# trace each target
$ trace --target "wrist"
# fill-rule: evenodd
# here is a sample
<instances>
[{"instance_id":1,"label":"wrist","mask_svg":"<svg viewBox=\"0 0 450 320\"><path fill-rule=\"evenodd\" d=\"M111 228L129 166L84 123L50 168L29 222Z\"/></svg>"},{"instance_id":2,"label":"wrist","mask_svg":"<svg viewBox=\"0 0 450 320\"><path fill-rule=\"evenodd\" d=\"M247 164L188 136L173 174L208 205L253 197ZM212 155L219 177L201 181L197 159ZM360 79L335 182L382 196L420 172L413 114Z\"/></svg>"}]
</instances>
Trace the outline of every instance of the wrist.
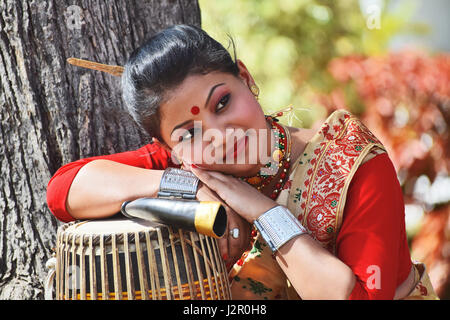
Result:
<instances>
[{"instance_id":1,"label":"wrist","mask_svg":"<svg viewBox=\"0 0 450 320\"><path fill-rule=\"evenodd\" d=\"M196 197L200 180L192 172L181 169L169 167L165 169L160 180L159 190L157 194L158 197L167 198L178 198L194 200Z\"/></svg>"},{"instance_id":2,"label":"wrist","mask_svg":"<svg viewBox=\"0 0 450 320\"><path fill-rule=\"evenodd\" d=\"M140 197L147 197L156 198L159 190L159 187L162 176L164 172L164 170L156 170L150 169L152 170L146 170L145 175L145 187L142 189L145 190L145 194Z\"/></svg>"},{"instance_id":3,"label":"wrist","mask_svg":"<svg viewBox=\"0 0 450 320\"><path fill-rule=\"evenodd\" d=\"M307 231L293 215L288 209L280 205L278 205L261 214L259 218L255 220L254 224L270 248L274 253L280 249L283 245L292 239L300 235L307 233Z\"/></svg>"},{"instance_id":4,"label":"wrist","mask_svg":"<svg viewBox=\"0 0 450 320\"><path fill-rule=\"evenodd\" d=\"M271 199L268 198L263 200L255 207L254 213L249 217L251 218L247 220L252 224L265 213L273 208L277 206L279 206L279 204Z\"/></svg>"}]
</instances>

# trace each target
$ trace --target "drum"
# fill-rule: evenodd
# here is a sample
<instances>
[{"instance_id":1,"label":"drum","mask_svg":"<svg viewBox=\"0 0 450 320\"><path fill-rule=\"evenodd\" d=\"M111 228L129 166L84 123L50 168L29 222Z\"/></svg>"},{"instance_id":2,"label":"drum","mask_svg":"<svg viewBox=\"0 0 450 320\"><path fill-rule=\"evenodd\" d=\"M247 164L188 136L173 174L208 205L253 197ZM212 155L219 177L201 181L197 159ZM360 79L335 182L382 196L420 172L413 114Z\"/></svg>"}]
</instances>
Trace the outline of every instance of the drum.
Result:
<instances>
[{"instance_id":1,"label":"drum","mask_svg":"<svg viewBox=\"0 0 450 320\"><path fill-rule=\"evenodd\" d=\"M57 234L56 261L56 299L62 300L117 299L138 300L142 299L171 300L193 299L208 300L231 299L230 289L226 269L220 254L216 239L193 232L189 232L144 221L139 221L123 218L114 218L105 220L82 221L68 223L59 227Z\"/></svg>"}]
</instances>

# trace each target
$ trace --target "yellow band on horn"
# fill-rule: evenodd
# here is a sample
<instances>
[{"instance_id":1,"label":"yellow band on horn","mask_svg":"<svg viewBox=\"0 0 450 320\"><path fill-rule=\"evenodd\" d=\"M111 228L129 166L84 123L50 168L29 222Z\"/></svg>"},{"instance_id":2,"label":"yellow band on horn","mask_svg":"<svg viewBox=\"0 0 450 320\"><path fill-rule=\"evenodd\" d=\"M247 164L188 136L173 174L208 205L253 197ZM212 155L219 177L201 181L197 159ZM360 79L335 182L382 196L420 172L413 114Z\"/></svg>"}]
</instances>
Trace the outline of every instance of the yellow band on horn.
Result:
<instances>
[{"instance_id":1,"label":"yellow band on horn","mask_svg":"<svg viewBox=\"0 0 450 320\"><path fill-rule=\"evenodd\" d=\"M214 233L213 229L217 214L221 204L220 202L210 201L201 201L196 210L195 215L195 219L194 224L196 229L198 233L204 234L212 237L219 238L220 236Z\"/></svg>"}]
</instances>

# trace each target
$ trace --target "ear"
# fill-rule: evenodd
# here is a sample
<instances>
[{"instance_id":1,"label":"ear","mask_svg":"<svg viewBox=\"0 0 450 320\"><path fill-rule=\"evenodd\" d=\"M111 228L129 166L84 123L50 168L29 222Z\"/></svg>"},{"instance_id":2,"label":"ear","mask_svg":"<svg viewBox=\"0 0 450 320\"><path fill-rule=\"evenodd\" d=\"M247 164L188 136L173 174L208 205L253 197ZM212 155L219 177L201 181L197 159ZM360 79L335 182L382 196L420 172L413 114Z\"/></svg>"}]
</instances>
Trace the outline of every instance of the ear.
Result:
<instances>
[{"instance_id":1,"label":"ear","mask_svg":"<svg viewBox=\"0 0 450 320\"><path fill-rule=\"evenodd\" d=\"M239 76L246 84L249 88L253 85L255 85L255 81L254 80L244 63L239 59L237 59L237 63L239 70Z\"/></svg>"}]
</instances>

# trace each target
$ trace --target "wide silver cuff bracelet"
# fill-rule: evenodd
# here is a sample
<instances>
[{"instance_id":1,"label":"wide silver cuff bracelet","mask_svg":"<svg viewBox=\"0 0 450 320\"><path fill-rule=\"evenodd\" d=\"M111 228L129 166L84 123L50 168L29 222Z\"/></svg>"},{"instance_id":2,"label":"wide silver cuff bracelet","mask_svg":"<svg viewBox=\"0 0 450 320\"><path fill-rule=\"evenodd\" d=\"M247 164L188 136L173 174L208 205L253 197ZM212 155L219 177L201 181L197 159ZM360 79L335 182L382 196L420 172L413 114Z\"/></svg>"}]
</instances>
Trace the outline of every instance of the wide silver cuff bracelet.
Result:
<instances>
[{"instance_id":1,"label":"wide silver cuff bracelet","mask_svg":"<svg viewBox=\"0 0 450 320\"><path fill-rule=\"evenodd\" d=\"M196 194L198 186L199 180L193 173L185 170L174 168L167 168L164 172L160 182L160 186L158 194L158 197L165 198L176 197L174 198L192 199L196 199Z\"/></svg>"},{"instance_id":2,"label":"wide silver cuff bracelet","mask_svg":"<svg viewBox=\"0 0 450 320\"><path fill-rule=\"evenodd\" d=\"M282 206L277 206L263 213L254 223L263 238L269 246L273 253L276 251L288 241L297 236L307 233L307 231L293 215L288 209Z\"/></svg>"}]
</instances>

